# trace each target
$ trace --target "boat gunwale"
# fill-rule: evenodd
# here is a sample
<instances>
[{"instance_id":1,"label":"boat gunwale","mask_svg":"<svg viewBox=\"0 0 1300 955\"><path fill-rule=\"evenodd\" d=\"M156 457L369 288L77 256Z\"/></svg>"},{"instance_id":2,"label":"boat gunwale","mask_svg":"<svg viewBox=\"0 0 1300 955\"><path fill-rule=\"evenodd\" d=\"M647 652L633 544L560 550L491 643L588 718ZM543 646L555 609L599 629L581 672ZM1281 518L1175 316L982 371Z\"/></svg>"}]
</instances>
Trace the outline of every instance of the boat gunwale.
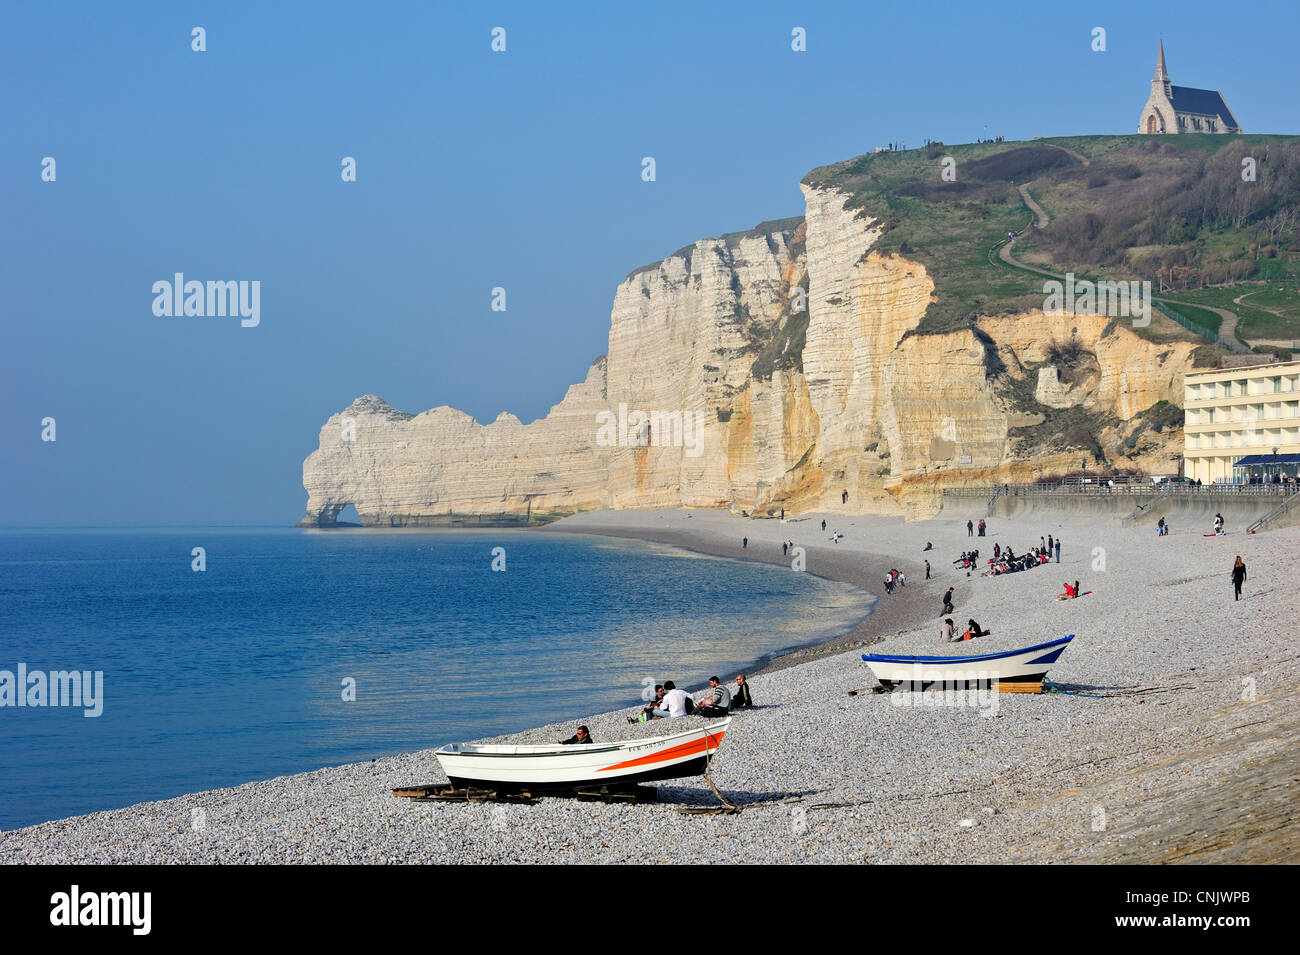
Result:
<instances>
[{"instance_id":1,"label":"boat gunwale","mask_svg":"<svg viewBox=\"0 0 1300 955\"><path fill-rule=\"evenodd\" d=\"M554 756L571 757L631 751L635 748L656 747L664 743L702 735L720 735L725 732L732 719L728 717L719 721L669 735L639 739L617 741L605 744L473 744L469 743L447 744L435 751L436 756L458 756L506 758L534 758ZM457 746L473 746L472 750L452 749Z\"/></svg>"},{"instance_id":2,"label":"boat gunwale","mask_svg":"<svg viewBox=\"0 0 1300 955\"><path fill-rule=\"evenodd\" d=\"M868 663L882 663L903 664L912 663L946 665L964 663L983 662L1029 654L1070 643L1076 634L1070 634L1065 637L1030 647L988 654L949 657L943 656L879 655L871 654L862 654L862 660Z\"/></svg>"}]
</instances>

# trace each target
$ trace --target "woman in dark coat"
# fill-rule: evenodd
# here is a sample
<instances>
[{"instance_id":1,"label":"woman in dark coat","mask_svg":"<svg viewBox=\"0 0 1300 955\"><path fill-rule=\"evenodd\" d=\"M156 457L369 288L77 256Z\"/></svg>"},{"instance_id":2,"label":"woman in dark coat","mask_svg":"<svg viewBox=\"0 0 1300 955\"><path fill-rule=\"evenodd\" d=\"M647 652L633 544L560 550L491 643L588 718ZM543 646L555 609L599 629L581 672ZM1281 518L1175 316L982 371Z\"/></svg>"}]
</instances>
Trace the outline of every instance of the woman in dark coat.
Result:
<instances>
[{"instance_id":1,"label":"woman in dark coat","mask_svg":"<svg viewBox=\"0 0 1300 955\"><path fill-rule=\"evenodd\" d=\"M1231 576L1235 592L1235 600L1240 600L1242 587L1247 577L1247 571L1241 557L1237 555Z\"/></svg>"}]
</instances>

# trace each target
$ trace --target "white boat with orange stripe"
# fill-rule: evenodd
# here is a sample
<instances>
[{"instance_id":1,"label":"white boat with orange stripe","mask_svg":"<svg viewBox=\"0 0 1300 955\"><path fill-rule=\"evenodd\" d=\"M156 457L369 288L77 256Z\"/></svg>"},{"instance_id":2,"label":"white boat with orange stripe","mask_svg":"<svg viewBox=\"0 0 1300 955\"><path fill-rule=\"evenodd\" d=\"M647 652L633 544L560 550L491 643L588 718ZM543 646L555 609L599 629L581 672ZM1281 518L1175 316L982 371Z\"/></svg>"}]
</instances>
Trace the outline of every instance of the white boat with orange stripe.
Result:
<instances>
[{"instance_id":1,"label":"white boat with orange stripe","mask_svg":"<svg viewBox=\"0 0 1300 955\"><path fill-rule=\"evenodd\" d=\"M513 788L528 790L559 789L592 786L618 786L704 774L709 758L716 752L731 720L726 719L665 736L608 743L541 745L504 745L448 744L435 752L441 766L454 787Z\"/></svg>"}]
</instances>

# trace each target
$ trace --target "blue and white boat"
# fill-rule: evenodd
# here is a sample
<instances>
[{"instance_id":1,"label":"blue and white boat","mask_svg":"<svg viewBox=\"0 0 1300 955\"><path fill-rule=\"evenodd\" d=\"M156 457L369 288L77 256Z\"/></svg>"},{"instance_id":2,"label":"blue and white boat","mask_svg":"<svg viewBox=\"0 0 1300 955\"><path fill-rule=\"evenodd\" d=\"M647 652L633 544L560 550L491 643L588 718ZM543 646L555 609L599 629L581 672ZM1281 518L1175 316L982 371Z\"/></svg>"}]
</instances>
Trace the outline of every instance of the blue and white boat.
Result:
<instances>
[{"instance_id":1,"label":"blue and white boat","mask_svg":"<svg viewBox=\"0 0 1300 955\"><path fill-rule=\"evenodd\" d=\"M933 684L952 686L978 686L996 683L1041 683L1050 665L1056 662L1075 635L1071 634L1063 638L1026 648L995 653L961 656L927 656L868 654L861 655L883 687L892 689L903 684L918 690Z\"/></svg>"}]
</instances>

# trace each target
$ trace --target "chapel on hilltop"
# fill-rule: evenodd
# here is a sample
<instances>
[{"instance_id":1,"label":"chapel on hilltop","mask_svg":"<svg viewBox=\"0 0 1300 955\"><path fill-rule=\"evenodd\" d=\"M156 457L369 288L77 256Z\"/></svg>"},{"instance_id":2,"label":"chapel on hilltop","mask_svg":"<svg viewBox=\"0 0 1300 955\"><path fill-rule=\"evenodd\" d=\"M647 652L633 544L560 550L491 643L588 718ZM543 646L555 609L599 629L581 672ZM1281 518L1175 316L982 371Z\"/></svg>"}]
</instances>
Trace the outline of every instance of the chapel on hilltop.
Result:
<instances>
[{"instance_id":1,"label":"chapel on hilltop","mask_svg":"<svg viewBox=\"0 0 1300 955\"><path fill-rule=\"evenodd\" d=\"M1241 129L1220 92L1172 85L1167 72L1163 44L1161 40L1155 74L1152 81L1150 95L1142 111L1138 130L1139 134L1218 133L1242 133Z\"/></svg>"}]
</instances>

